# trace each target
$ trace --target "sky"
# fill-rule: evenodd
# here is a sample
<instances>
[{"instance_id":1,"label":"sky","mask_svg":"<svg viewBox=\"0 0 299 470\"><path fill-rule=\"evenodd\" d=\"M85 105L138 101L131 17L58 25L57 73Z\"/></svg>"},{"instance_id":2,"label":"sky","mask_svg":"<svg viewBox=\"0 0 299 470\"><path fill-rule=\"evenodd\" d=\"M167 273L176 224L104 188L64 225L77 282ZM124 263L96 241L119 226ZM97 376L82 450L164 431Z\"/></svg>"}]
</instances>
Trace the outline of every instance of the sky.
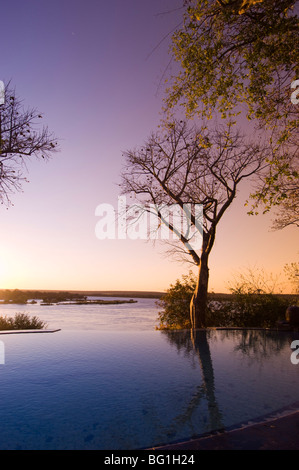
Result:
<instances>
[{"instance_id":1,"label":"sky","mask_svg":"<svg viewBox=\"0 0 299 470\"><path fill-rule=\"evenodd\" d=\"M0 288L71 290L123 290L164 291L190 269L190 265L179 263L167 256L162 245L139 240L99 240L94 232L97 223L96 208L103 203L117 207L121 171L124 164L123 151L139 146L160 123L164 95L163 80L173 69L169 53L170 34L181 22L181 0L37 0L11 0L1 4L1 55L0 80L10 81L26 107L34 107L44 115L43 123L59 138L60 151L46 162L34 159L27 162L26 175L30 182L23 186L23 191L12 196L13 207L0 206ZM219 225L215 245L210 257L210 291L226 292L234 276L249 269L261 269L276 276L283 272L283 266L296 260L298 256L298 237L294 226L275 232L270 230L271 216L248 217L244 205L249 189L244 187Z\"/></svg>"}]
</instances>

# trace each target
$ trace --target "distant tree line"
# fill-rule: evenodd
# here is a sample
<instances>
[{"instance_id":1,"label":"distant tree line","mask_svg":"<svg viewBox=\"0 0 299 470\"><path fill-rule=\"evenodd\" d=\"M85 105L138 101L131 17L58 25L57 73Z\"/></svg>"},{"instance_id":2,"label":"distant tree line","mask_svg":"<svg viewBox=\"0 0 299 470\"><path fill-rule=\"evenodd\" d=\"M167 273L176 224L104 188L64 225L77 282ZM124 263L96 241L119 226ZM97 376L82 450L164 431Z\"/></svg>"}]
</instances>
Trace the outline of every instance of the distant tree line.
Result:
<instances>
[{"instance_id":1,"label":"distant tree line","mask_svg":"<svg viewBox=\"0 0 299 470\"><path fill-rule=\"evenodd\" d=\"M53 303L65 301L78 300L86 300L86 296L76 293L72 293L64 291L48 291L26 290L27 291L17 289L11 290L8 289L4 290L0 290L0 299L3 303L7 303L26 304L30 300L41 300L45 303Z\"/></svg>"}]
</instances>

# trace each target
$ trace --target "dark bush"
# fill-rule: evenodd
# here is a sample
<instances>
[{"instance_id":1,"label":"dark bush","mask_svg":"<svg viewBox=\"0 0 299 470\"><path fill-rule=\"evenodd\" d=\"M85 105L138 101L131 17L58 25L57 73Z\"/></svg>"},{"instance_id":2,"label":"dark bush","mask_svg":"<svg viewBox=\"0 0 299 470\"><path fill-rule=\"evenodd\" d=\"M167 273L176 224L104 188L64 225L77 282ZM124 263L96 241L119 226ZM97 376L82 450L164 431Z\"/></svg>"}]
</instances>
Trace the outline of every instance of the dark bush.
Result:
<instances>
[{"instance_id":1,"label":"dark bush","mask_svg":"<svg viewBox=\"0 0 299 470\"><path fill-rule=\"evenodd\" d=\"M35 316L31 317L27 314L23 313L16 313L14 317L0 317L0 330L19 330L26 329L43 329L47 326L46 323Z\"/></svg>"},{"instance_id":2,"label":"dark bush","mask_svg":"<svg viewBox=\"0 0 299 470\"><path fill-rule=\"evenodd\" d=\"M277 321L284 320L286 310L289 304L287 300L278 295L272 294L264 294L241 293L232 295L232 301L223 301L216 305L214 302L210 302L208 308L208 315L207 326L238 327L256 327L267 328L276 326Z\"/></svg>"},{"instance_id":3,"label":"dark bush","mask_svg":"<svg viewBox=\"0 0 299 470\"><path fill-rule=\"evenodd\" d=\"M191 328L190 313L190 303L196 284L196 279L191 271L189 275L183 276L181 281L177 280L175 284L170 286L163 298L157 302L158 306L164 309L158 313L159 326L156 329L185 329Z\"/></svg>"},{"instance_id":4,"label":"dark bush","mask_svg":"<svg viewBox=\"0 0 299 470\"><path fill-rule=\"evenodd\" d=\"M215 294L209 296L206 319L207 319L207 327L257 327L264 328L275 327L278 321L285 319L285 313L287 308L290 304L290 299L259 288L254 289L251 283L244 281L245 277L241 277L242 283L237 283L235 288L231 288L231 294L224 296ZM159 301L158 305L163 308L158 317L159 323L158 329L178 329L191 328L189 304L195 288L196 282L195 277L191 271L188 276L183 276L182 281L179 280L167 290L166 295Z\"/></svg>"}]
</instances>

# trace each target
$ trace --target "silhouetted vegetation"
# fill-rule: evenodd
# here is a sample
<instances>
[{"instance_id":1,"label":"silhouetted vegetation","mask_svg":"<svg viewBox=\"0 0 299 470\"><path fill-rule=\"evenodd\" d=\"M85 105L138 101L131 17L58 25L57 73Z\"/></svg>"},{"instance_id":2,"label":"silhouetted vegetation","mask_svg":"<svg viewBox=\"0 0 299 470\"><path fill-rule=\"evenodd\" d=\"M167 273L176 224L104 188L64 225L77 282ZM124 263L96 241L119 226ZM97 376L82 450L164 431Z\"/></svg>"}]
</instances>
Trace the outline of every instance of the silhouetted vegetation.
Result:
<instances>
[{"instance_id":1,"label":"silhouetted vegetation","mask_svg":"<svg viewBox=\"0 0 299 470\"><path fill-rule=\"evenodd\" d=\"M7 304L35 304L37 300L42 300L41 305L50 305L62 303L66 304L69 303L78 305L103 304L112 304L133 303L138 302L132 299L128 300L88 300L86 295L81 293L61 291L37 291L31 290L25 291L17 289L13 290L0 290L0 303ZM143 297L146 297L145 292Z\"/></svg>"},{"instance_id":2,"label":"silhouetted vegetation","mask_svg":"<svg viewBox=\"0 0 299 470\"><path fill-rule=\"evenodd\" d=\"M177 280L175 284L170 286L164 297L160 299L157 303L158 306L164 308L159 314L159 323L160 321L159 329L185 329L191 328L191 320L189 312L191 299L196 286L196 280L191 271L187 276L182 276L182 280Z\"/></svg>"},{"instance_id":3,"label":"silhouetted vegetation","mask_svg":"<svg viewBox=\"0 0 299 470\"><path fill-rule=\"evenodd\" d=\"M7 290L0 290L0 299L3 303L22 304L26 304L30 301L35 300L41 300L45 303L55 303L67 301L73 301L75 300L82 301L86 300L86 296L80 294L61 291L53 292L55 291L47 291L21 290L17 289L11 290L5 289Z\"/></svg>"},{"instance_id":4,"label":"silhouetted vegetation","mask_svg":"<svg viewBox=\"0 0 299 470\"><path fill-rule=\"evenodd\" d=\"M47 324L35 316L31 317L24 313L16 313L14 317L9 317L5 316L0 317L0 330L19 330L38 329L42 329L46 328Z\"/></svg>"},{"instance_id":5,"label":"silhouetted vegetation","mask_svg":"<svg viewBox=\"0 0 299 470\"><path fill-rule=\"evenodd\" d=\"M242 282L237 283L231 290L231 294L217 294L211 293L208 295L207 318L207 327L254 327L269 328L277 326L277 322L285 320L285 316L286 310L289 305L296 304L297 300L296 296L292 295L275 294L272 292L253 287L246 278L241 276ZM175 284L170 286L166 294L157 304L164 309L158 313L159 324L158 329L187 329L191 328L191 324L189 310L189 304L192 296L196 281L194 275L190 272L188 276L183 276L182 280L177 280Z\"/></svg>"},{"instance_id":6,"label":"silhouetted vegetation","mask_svg":"<svg viewBox=\"0 0 299 470\"><path fill-rule=\"evenodd\" d=\"M278 321L283 321L285 318L285 313L289 303L287 299L274 294L244 293L233 293L230 301L214 302L210 302L208 306L208 326L213 327L257 327L266 328L275 327Z\"/></svg>"}]
</instances>

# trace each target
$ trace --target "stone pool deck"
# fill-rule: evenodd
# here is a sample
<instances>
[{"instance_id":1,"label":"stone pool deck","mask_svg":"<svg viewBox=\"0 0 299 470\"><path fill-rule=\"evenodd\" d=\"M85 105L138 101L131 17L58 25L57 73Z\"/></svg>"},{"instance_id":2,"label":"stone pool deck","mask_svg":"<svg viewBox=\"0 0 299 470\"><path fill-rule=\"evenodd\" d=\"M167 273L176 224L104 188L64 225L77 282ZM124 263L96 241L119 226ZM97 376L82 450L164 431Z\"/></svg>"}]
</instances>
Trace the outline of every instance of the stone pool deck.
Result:
<instances>
[{"instance_id":1,"label":"stone pool deck","mask_svg":"<svg viewBox=\"0 0 299 470\"><path fill-rule=\"evenodd\" d=\"M285 416L278 417L273 419L248 425L238 429L230 430L188 441L159 447L154 450L173 450L177 451L184 450L299 450L299 408Z\"/></svg>"}]
</instances>

